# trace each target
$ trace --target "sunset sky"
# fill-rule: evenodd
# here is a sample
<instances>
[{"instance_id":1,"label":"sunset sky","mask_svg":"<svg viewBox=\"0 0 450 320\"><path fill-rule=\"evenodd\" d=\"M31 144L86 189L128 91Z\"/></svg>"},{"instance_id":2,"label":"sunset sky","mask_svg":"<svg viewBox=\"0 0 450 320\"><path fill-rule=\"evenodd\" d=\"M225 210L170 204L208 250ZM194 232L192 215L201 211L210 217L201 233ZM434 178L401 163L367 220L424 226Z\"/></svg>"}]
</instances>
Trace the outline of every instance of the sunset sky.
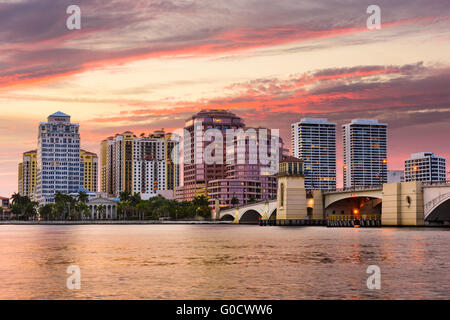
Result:
<instances>
[{"instance_id":1,"label":"sunset sky","mask_svg":"<svg viewBox=\"0 0 450 320\"><path fill-rule=\"evenodd\" d=\"M9 196L17 190L17 168L22 152L36 148L38 123L54 112L61 111L70 114L73 121L81 124L82 148L98 153L100 141L113 134L127 130L140 134L163 128L169 130L182 127L186 118L203 108L226 108L245 119L246 125L279 128L286 146L290 148L290 124L304 117L325 117L338 123L338 185L342 184L342 170L341 125L354 118L375 118L389 125L389 169L402 169L404 160L410 153L428 151L450 159L450 4L448 0L392 0L388 1L334 0L154 0L1 0L0 8L0 196ZM66 29L66 8L73 4L80 5L82 30ZM366 8L372 4L380 5L382 30L368 30Z\"/></svg>"}]
</instances>

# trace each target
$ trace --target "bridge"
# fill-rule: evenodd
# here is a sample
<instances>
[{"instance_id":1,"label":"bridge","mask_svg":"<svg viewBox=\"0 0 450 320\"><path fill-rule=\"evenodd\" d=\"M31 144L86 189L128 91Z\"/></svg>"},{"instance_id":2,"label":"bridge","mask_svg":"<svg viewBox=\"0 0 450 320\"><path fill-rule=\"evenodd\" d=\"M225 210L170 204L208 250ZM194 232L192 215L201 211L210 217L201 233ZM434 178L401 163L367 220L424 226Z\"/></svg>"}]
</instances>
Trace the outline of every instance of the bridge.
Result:
<instances>
[{"instance_id":1,"label":"bridge","mask_svg":"<svg viewBox=\"0 0 450 320\"><path fill-rule=\"evenodd\" d=\"M277 199L272 199L270 200L265 200L259 201L244 205L233 208L229 208L224 210L220 210L219 216L220 220L224 220L233 221L241 223L253 223L257 222L260 218L265 220L272 219L276 219Z\"/></svg>"},{"instance_id":2,"label":"bridge","mask_svg":"<svg viewBox=\"0 0 450 320\"><path fill-rule=\"evenodd\" d=\"M304 201L297 201L297 209L300 202L304 209L299 209L302 213L296 214L294 219L320 220L335 215L350 215L355 214L371 216L376 215L381 216L383 225L422 225L435 222L444 223L450 223L450 181L435 183L415 182L393 183L375 186L356 188L346 188L323 192L315 189L311 194L303 191L298 194L298 199L305 197ZM256 223L260 220L277 220L277 210L282 213L284 209L276 199L272 199L220 210L218 218L224 220L229 220L238 223ZM285 203L290 204L289 199L297 196L286 192Z\"/></svg>"},{"instance_id":3,"label":"bridge","mask_svg":"<svg viewBox=\"0 0 450 320\"><path fill-rule=\"evenodd\" d=\"M424 217L425 221L433 222L436 221L450 221L450 181L442 181L444 182L425 183L423 184L424 204Z\"/></svg>"}]
</instances>

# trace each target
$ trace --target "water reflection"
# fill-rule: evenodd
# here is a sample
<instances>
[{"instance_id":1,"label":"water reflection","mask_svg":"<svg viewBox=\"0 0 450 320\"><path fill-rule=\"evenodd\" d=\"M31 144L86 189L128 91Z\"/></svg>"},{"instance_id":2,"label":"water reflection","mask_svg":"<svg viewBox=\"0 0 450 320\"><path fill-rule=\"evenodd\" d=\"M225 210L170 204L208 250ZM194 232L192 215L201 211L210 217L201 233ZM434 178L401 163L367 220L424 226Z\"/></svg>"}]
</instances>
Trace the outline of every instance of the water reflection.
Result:
<instances>
[{"instance_id":1,"label":"water reflection","mask_svg":"<svg viewBox=\"0 0 450 320\"><path fill-rule=\"evenodd\" d=\"M448 248L450 234L448 229L330 229L318 227L295 227L291 228L246 226L145 225L141 226L0 226L0 299L7 299L253 299L450 299L450 252ZM79 265L82 273L82 288L78 292L66 289L66 268L70 265ZM379 265L382 273L382 289L373 291L366 289L367 267L372 264Z\"/></svg>"}]
</instances>

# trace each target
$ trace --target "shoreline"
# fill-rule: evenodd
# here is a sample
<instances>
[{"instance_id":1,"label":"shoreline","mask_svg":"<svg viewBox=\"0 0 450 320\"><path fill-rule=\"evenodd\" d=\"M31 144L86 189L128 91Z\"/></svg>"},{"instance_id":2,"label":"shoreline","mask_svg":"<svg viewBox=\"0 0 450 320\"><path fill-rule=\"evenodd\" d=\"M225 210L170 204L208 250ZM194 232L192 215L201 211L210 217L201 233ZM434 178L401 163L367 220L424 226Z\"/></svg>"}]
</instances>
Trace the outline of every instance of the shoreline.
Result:
<instances>
[{"instance_id":1,"label":"shoreline","mask_svg":"<svg viewBox=\"0 0 450 320\"><path fill-rule=\"evenodd\" d=\"M94 221L12 221L6 220L8 221L0 221L0 225L154 225L162 224L185 225L221 225L219 224L227 225L233 223L230 221L197 221L193 220L185 221L165 221L143 220L142 221L136 220L137 221L129 220L118 220L100 221L102 220Z\"/></svg>"},{"instance_id":2,"label":"shoreline","mask_svg":"<svg viewBox=\"0 0 450 320\"><path fill-rule=\"evenodd\" d=\"M178 221L169 221L141 220L143 221L135 220L108 220L86 221L29 221L7 220L0 220L0 226L3 225L65 225L69 226L74 225L252 225L259 226L259 224L243 223L239 224L235 224L231 221L198 221L194 220ZM428 223L421 226L382 226L376 228L415 228L419 229L424 228L450 228L449 224L443 224ZM374 229L370 227L366 227L362 229ZM315 226L320 227L328 228L325 224L324 226ZM297 226L284 226L287 227L299 227ZM351 228L349 227L341 227L344 228Z\"/></svg>"}]
</instances>

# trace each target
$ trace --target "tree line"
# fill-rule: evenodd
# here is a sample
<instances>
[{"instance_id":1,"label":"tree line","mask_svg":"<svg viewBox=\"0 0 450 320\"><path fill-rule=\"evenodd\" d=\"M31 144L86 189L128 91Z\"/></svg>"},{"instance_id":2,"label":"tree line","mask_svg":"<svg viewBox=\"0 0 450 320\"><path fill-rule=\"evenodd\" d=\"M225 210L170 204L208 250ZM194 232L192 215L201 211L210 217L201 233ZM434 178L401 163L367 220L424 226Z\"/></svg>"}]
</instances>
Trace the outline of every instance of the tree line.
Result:
<instances>
[{"instance_id":1,"label":"tree line","mask_svg":"<svg viewBox=\"0 0 450 320\"><path fill-rule=\"evenodd\" d=\"M197 196L191 201L185 201L179 202L175 200L169 200L159 195L143 201L139 193L130 194L132 193L124 191L119 194L120 200L118 207L118 218L128 220L149 220L170 219L175 220L190 219L198 217L209 219L211 216L211 210L209 206L208 199L203 195Z\"/></svg>"},{"instance_id":2,"label":"tree line","mask_svg":"<svg viewBox=\"0 0 450 320\"><path fill-rule=\"evenodd\" d=\"M166 219L177 220L201 218L206 219L211 218L211 210L208 203L208 199L203 195L195 197L192 201L185 201L179 202L175 200L169 200L159 195L146 200L141 199L140 193L132 193L125 191L120 193L120 201L117 207L118 219L123 220L155 220ZM17 193L12 195L11 213L14 220L87 220L91 219L91 211L88 205L89 198L85 192L81 191L76 197L56 192L53 203L46 204L40 207L38 202L33 201L27 196L22 196ZM96 207L97 212L101 214L105 213L106 209L105 205L101 205ZM4 214L0 211L0 215Z\"/></svg>"}]
</instances>

